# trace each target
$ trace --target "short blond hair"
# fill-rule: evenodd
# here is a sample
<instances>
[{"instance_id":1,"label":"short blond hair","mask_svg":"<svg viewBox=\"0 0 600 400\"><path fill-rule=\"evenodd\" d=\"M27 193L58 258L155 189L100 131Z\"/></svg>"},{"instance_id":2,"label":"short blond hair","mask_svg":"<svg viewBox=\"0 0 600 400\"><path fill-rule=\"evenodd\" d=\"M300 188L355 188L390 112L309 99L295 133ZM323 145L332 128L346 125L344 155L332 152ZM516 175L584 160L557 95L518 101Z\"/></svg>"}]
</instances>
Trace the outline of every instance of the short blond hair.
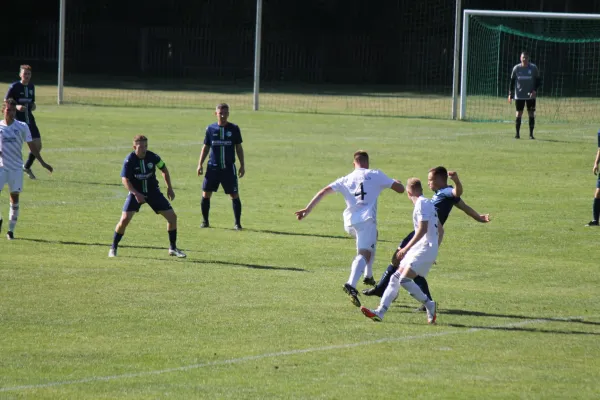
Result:
<instances>
[{"instance_id":1,"label":"short blond hair","mask_svg":"<svg viewBox=\"0 0 600 400\"><path fill-rule=\"evenodd\" d=\"M417 177L413 177L408 179L407 184L407 189L409 192L414 194L416 192L422 193L423 191L422 185L420 179L416 178Z\"/></svg>"},{"instance_id":2,"label":"short blond hair","mask_svg":"<svg viewBox=\"0 0 600 400\"><path fill-rule=\"evenodd\" d=\"M133 142L134 144L140 142L147 142L148 140L148 138L146 136L142 135L137 135L133 138Z\"/></svg>"}]
</instances>

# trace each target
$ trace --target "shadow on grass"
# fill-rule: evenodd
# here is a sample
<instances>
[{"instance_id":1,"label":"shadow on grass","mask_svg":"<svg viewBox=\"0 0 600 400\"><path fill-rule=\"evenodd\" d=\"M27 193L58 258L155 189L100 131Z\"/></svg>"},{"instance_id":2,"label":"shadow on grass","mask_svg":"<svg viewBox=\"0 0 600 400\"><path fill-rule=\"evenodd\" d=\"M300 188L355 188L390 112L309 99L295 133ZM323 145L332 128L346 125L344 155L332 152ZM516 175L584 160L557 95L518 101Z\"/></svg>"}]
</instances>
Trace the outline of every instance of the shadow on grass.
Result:
<instances>
[{"instance_id":1,"label":"shadow on grass","mask_svg":"<svg viewBox=\"0 0 600 400\"><path fill-rule=\"evenodd\" d=\"M267 230L252 229L244 228L245 231L248 231L260 233L264 233L278 235L296 236L315 237L336 239L355 240L353 237L344 235L328 235L308 233L290 232ZM386 240L378 239L378 242L397 243L392 241Z\"/></svg>"},{"instance_id":2,"label":"shadow on grass","mask_svg":"<svg viewBox=\"0 0 600 400\"><path fill-rule=\"evenodd\" d=\"M104 247L108 249L111 245L111 242L100 243L96 242L83 242L63 240L53 240L34 238L20 237L16 237L20 241L26 241L42 243L57 244L65 245L88 246L93 246ZM131 248L144 249L163 250L167 250L169 246L164 246L160 247L158 246L140 245L119 245L119 248Z\"/></svg>"},{"instance_id":3,"label":"shadow on grass","mask_svg":"<svg viewBox=\"0 0 600 400\"><path fill-rule=\"evenodd\" d=\"M529 321L536 320L548 322L576 323L585 325L600 326L600 322L585 321L583 317L573 318L548 317L538 316L522 315L495 313L486 312L471 310L449 309L439 308L439 314L444 315L472 316L477 317L506 318L525 320ZM471 326L459 324L454 324L450 323L445 325L453 327L480 329L493 329L516 330L521 330L525 331L529 330L538 332L543 331L538 329L522 328L517 326L513 327L497 327ZM408 309L412 311L404 311L404 313L414 312L419 305L415 301L415 305L394 305L394 308ZM559 331L551 331L555 333Z\"/></svg>"},{"instance_id":4,"label":"shadow on grass","mask_svg":"<svg viewBox=\"0 0 600 400\"><path fill-rule=\"evenodd\" d=\"M169 258L164 261L179 262L191 263L200 264L215 264L231 266L237 266L251 269L272 270L286 271L299 272L310 272L304 269L293 267L281 267L277 266L263 265L244 263L239 263L227 261L211 260L199 260L186 258L185 260L181 259L173 258ZM124 256L127 258L131 258L146 259L146 257L132 256Z\"/></svg>"},{"instance_id":5,"label":"shadow on grass","mask_svg":"<svg viewBox=\"0 0 600 400\"><path fill-rule=\"evenodd\" d=\"M486 326L468 325L451 323L443 325L456 328L474 329L478 330L507 331L541 333L561 334L576 335L585 335L600 336L600 332L592 332L568 330L552 329L542 329L529 327L513 326ZM571 320L565 320L559 321L555 319L550 319L540 318L539 320L547 321L566 322L581 322L583 321Z\"/></svg>"},{"instance_id":6,"label":"shadow on grass","mask_svg":"<svg viewBox=\"0 0 600 400\"><path fill-rule=\"evenodd\" d=\"M296 272L309 272L309 271L301 268L291 267L282 267L274 266L232 262L228 261L210 260L201 260L187 259L183 262L202 264L213 264L237 266L254 269L291 271ZM110 243L90 243L73 241L53 240L30 238L18 238L18 240L42 243L83 246L94 246L103 247L107 249L110 247ZM166 246L158 247L160 246L120 245L119 249L127 248L157 250L163 250L166 252L167 248ZM149 257L132 256L126 255L122 255L117 258L131 258L148 259ZM178 259L169 257L164 259L164 261L178 261ZM152 258L153 260L157 260L156 258Z\"/></svg>"}]
</instances>

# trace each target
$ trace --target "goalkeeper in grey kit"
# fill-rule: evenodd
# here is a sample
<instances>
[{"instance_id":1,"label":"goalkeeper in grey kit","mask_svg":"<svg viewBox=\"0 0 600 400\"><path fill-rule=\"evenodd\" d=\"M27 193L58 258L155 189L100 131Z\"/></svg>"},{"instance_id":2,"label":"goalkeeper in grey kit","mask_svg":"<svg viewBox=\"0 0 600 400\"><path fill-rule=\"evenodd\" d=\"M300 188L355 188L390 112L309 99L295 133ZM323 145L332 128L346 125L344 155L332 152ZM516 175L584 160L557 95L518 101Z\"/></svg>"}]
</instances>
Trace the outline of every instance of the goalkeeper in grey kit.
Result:
<instances>
[{"instance_id":1,"label":"goalkeeper in grey kit","mask_svg":"<svg viewBox=\"0 0 600 400\"><path fill-rule=\"evenodd\" d=\"M530 139L535 139L533 133L535 125L535 116L537 91L541 84L541 80L538 68L535 64L529 62L529 54L526 52L522 52L520 57L521 63L514 66L511 75L508 100L510 104L514 98L516 107L516 133L515 138L519 140L522 115L526 104L529 120L529 125Z\"/></svg>"}]
</instances>

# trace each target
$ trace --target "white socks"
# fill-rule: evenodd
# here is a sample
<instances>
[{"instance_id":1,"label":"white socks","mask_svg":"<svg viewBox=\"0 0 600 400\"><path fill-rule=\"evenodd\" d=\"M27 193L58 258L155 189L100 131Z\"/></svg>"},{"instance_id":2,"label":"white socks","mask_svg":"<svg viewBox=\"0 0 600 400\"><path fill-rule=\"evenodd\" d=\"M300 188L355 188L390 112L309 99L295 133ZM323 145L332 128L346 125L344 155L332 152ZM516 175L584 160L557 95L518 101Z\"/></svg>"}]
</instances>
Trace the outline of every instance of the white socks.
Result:
<instances>
[{"instance_id":1,"label":"white socks","mask_svg":"<svg viewBox=\"0 0 600 400\"><path fill-rule=\"evenodd\" d=\"M427 303L428 298L413 280L405 277L400 280L400 272L396 271L393 275L383 295L379 306L376 310L382 318L385 312L386 312L393 301L394 301L398 294L400 286L407 290L411 296L421 303Z\"/></svg>"},{"instance_id":2,"label":"white socks","mask_svg":"<svg viewBox=\"0 0 600 400\"><path fill-rule=\"evenodd\" d=\"M347 283L353 287L356 288L359 279L366 267L367 263L365 257L361 255L357 255L354 259L351 266L351 271L349 279Z\"/></svg>"},{"instance_id":3,"label":"white socks","mask_svg":"<svg viewBox=\"0 0 600 400\"><path fill-rule=\"evenodd\" d=\"M429 299L420 288L414 281L413 279L408 278L404 277L400 283L403 288L408 291L411 296L421 303L426 303Z\"/></svg>"},{"instance_id":4,"label":"white socks","mask_svg":"<svg viewBox=\"0 0 600 400\"><path fill-rule=\"evenodd\" d=\"M19 213L19 203L11 203L10 205L9 218L9 224L8 231L14 232L14 231L17 221Z\"/></svg>"}]
</instances>

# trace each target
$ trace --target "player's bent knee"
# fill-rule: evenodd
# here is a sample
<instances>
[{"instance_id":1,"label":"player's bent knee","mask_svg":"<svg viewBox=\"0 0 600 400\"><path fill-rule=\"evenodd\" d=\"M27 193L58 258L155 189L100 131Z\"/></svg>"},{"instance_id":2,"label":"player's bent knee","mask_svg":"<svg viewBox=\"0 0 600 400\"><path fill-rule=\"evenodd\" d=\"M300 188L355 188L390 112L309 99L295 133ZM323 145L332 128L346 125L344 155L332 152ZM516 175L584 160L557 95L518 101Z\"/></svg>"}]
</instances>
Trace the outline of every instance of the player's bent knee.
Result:
<instances>
[{"instance_id":1,"label":"player's bent knee","mask_svg":"<svg viewBox=\"0 0 600 400\"><path fill-rule=\"evenodd\" d=\"M363 257L367 263L370 261L371 255L371 251L366 249L359 249L358 251L358 255Z\"/></svg>"}]
</instances>

